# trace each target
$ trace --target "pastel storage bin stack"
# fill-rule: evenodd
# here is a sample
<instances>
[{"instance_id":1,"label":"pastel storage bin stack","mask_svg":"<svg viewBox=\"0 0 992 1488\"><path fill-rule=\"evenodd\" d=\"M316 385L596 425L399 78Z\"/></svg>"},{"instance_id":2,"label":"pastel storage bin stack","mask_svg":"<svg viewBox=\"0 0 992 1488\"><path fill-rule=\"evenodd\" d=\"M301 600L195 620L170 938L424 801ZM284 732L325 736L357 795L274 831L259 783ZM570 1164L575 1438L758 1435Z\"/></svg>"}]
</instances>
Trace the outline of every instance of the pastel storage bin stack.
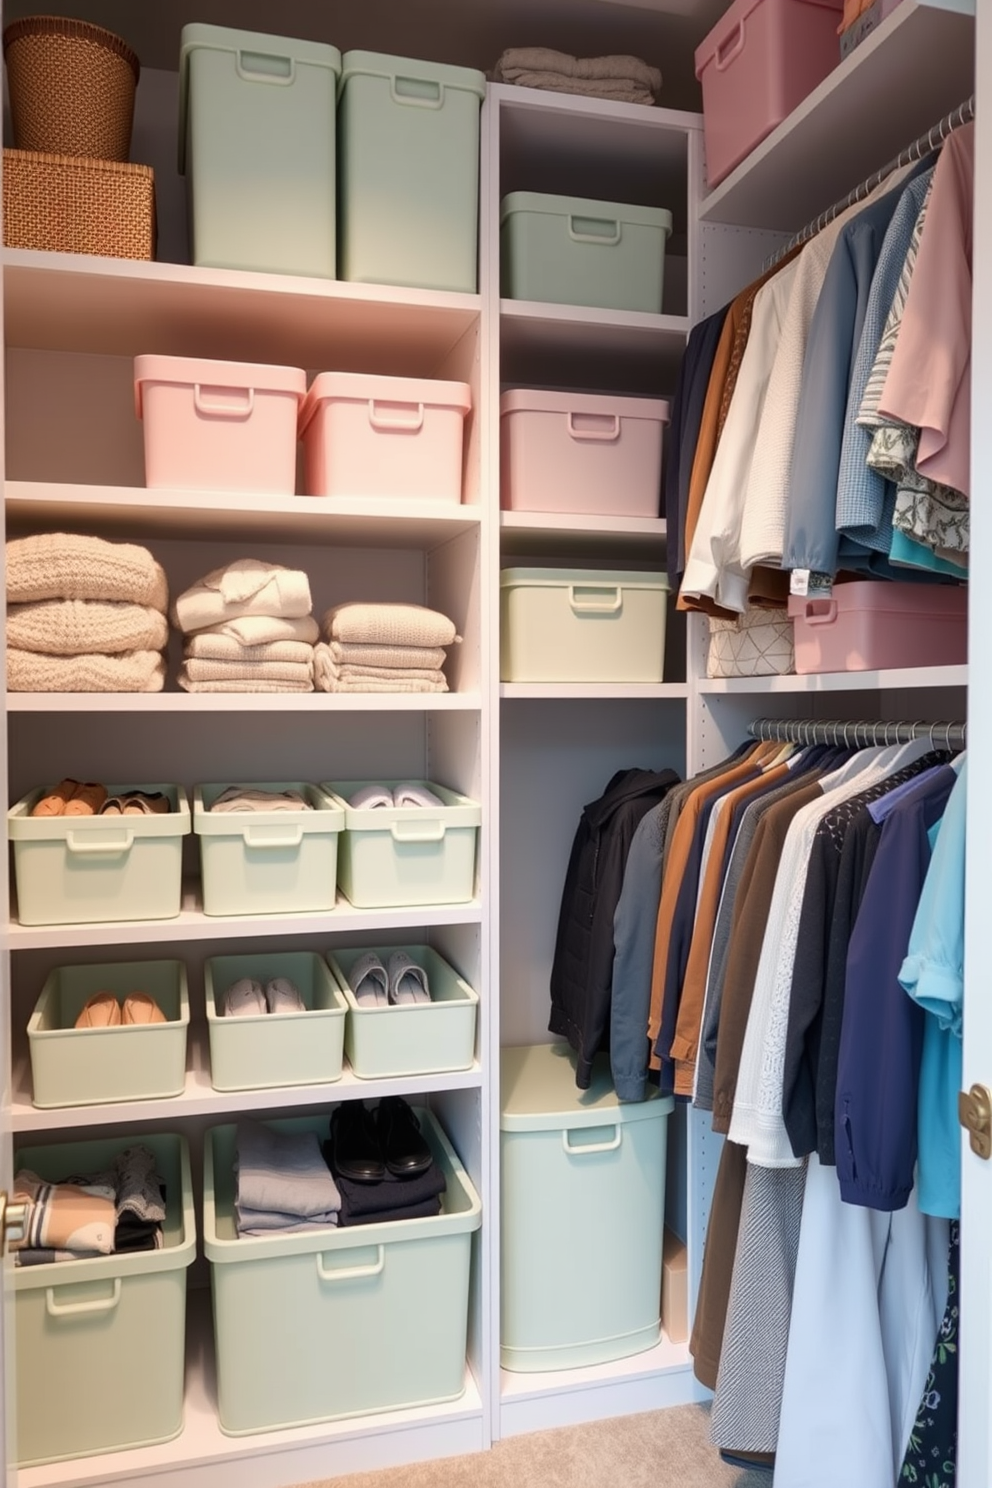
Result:
<instances>
[{"instance_id":1,"label":"pastel storage bin stack","mask_svg":"<svg viewBox=\"0 0 992 1488\"><path fill-rule=\"evenodd\" d=\"M702 86L707 181L710 188L718 184L819 85L839 62L838 23L844 0L735 0L695 53L695 73Z\"/></svg>"},{"instance_id":2,"label":"pastel storage bin stack","mask_svg":"<svg viewBox=\"0 0 992 1488\"><path fill-rule=\"evenodd\" d=\"M394 951L402 950L428 974L431 1002L367 1007L357 1003L348 981L352 966L369 948L357 950L336 949L327 959L349 1008L344 1044L353 1074L362 1079L388 1078L469 1069L474 1061L478 994L429 946L378 947L376 953L385 966Z\"/></svg>"},{"instance_id":3,"label":"pastel storage bin stack","mask_svg":"<svg viewBox=\"0 0 992 1488\"><path fill-rule=\"evenodd\" d=\"M302 369L180 357L145 355L134 359L136 413L143 425L147 487L294 494L296 481L297 418L306 390L306 375Z\"/></svg>"},{"instance_id":4,"label":"pastel storage bin stack","mask_svg":"<svg viewBox=\"0 0 992 1488\"><path fill-rule=\"evenodd\" d=\"M505 392L500 399L501 466L501 504L504 509L624 517L655 517L659 515L663 436L669 417L669 404L664 400L524 389Z\"/></svg>"},{"instance_id":5,"label":"pastel storage bin stack","mask_svg":"<svg viewBox=\"0 0 992 1488\"><path fill-rule=\"evenodd\" d=\"M300 412L300 433L304 446L306 494L336 498L398 497L458 504L462 496L462 457L464 422L471 407L471 392L468 384L364 374L330 372L317 375Z\"/></svg>"},{"instance_id":6,"label":"pastel storage bin stack","mask_svg":"<svg viewBox=\"0 0 992 1488\"><path fill-rule=\"evenodd\" d=\"M333 278L336 271L336 87L342 59L334 46L194 23L183 28L180 67L179 170L187 175L192 262L198 265Z\"/></svg>"},{"instance_id":7,"label":"pastel storage bin stack","mask_svg":"<svg viewBox=\"0 0 992 1488\"><path fill-rule=\"evenodd\" d=\"M503 1049L501 1063L501 1364L508 1370L524 1372L589 1366L628 1356L653 1347L659 1340L666 1166L667 1119L675 1104L671 1097L621 1104L612 1088L607 1059L597 1058L589 1090L576 1089L574 1059L565 1045L545 1045Z\"/></svg>"},{"instance_id":8,"label":"pastel storage bin stack","mask_svg":"<svg viewBox=\"0 0 992 1488\"><path fill-rule=\"evenodd\" d=\"M196 1251L194 1208L188 1147L184 1136L144 1133L137 1137L66 1143L22 1150L15 1154L15 1168L28 1168L52 1183L73 1174L101 1172L126 1147L136 1141L153 1151L167 1194L163 1249L15 1268L10 1272L16 1334L14 1357L17 1461L22 1466L151 1445L176 1437L183 1428L186 1273Z\"/></svg>"},{"instance_id":9,"label":"pastel storage bin stack","mask_svg":"<svg viewBox=\"0 0 992 1488\"><path fill-rule=\"evenodd\" d=\"M835 585L831 598L802 598L790 596L788 609L795 626L795 666L797 673L811 673L962 664L967 661L967 587L857 581Z\"/></svg>"},{"instance_id":10,"label":"pastel storage bin stack","mask_svg":"<svg viewBox=\"0 0 992 1488\"><path fill-rule=\"evenodd\" d=\"M507 682L662 682L664 671L667 582L664 573L618 570L520 568L503 569L501 576L500 678Z\"/></svg>"},{"instance_id":11,"label":"pastel storage bin stack","mask_svg":"<svg viewBox=\"0 0 992 1488\"><path fill-rule=\"evenodd\" d=\"M484 75L476 70L354 50L343 57L339 97L340 271L342 279L474 293L477 288L480 109L486 86Z\"/></svg>"},{"instance_id":12,"label":"pastel storage bin stack","mask_svg":"<svg viewBox=\"0 0 992 1488\"><path fill-rule=\"evenodd\" d=\"M209 958L205 963L204 978L210 1053L211 1084L215 1090L230 1091L329 1083L339 1079L342 1072L344 1033L348 1006L325 961L310 951L281 951ZM299 1013L222 1016L222 998L232 984L246 976L265 984L274 977L287 977L298 989L307 1011Z\"/></svg>"},{"instance_id":13,"label":"pastel storage bin stack","mask_svg":"<svg viewBox=\"0 0 992 1488\"><path fill-rule=\"evenodd\" d=\"M464 1391L471 1239L480 1224L480 1201L464 1168L430 1112L418 1109L416 1115L448 1182L441 1215L291 1235L238 1238L233 1214L235 1127L221 1126L206 1133L204 1157L204 1248L211 1267L220 1429L236 1435L457 1399ZM330 1128L327 1114L268 1123L279 1131L314 1131L324 1140ZM293 1340L288 1350L272 1346L277 1339Z\"/></svg>"},{"instance_id":14,"label":"pastel storage bin stack","mask_svg":"<svg viewBox=\"0 0 992 1488\"><path fill-rule=\"evenodd\" d=\"M49 974L28 1024L34 1106L45 1108L79 1106L176 1096L185 1089L187 1036L190 1017L186 970L181 962L169 960L58 967ZM110 991L120 1002L135 990L149 994L165 1016L166 1022L76 1029L75 1022L87 1001L100 991Z\"/></svg>"},{"instance_id":15,"label":"pastel storage bin stack","mask_svg":"<svg viewBox=\"0 0 992 1488\"><path fill-rule=\"evenodd\" d=\"M31 810L45 792L37 788L8 811L8 836L13 843L18 919L24 925L46 925L175 918L181 909L182 838L190 833L190 810L184 793L179 786L159 784L108 784L110 796L133 792L164 793L170 801L170 813L144 816L32 817Z\"/></svg>"},{"instance_id":16,"label":"pastel storage bin stack","mask_svg":"<svg viewBox=\"0 0 992 1488\"><path fill-rule=\"evenodd\" d=\"M407 906L467 902L474 897L477 841L482 808L468 798L437 784L421 781L445 803L442 807L351 807L350 798L366 781L323 783L344 812L344 829L339 853L338 878L340 888L352 905L358 908L398 908ZM401 782L382 782L391 788Z\"/></svg>"},{"instance_id":17,"label":"pastel storage bin stack","mask_svg":"<svg viewBox=\"0 0 992 1488\"><path fill-rule=\"evenodd\" d=\"M513 192L503 199L500 210L501 293L510 298L660 314L663 301L665 246L674 226L671 211L612 202L528 192Z\"/></svg>"},{"instance_id":18,"label":"pastel storage bin stack","mask_svg":"<svg viewBox=\"0 0 992 1488\"><path fill-rule=\"evenodd\" d=\"M252 783L243 788L277 792L291 789L300 792L313 809L213 813L210 808L227 786L220 784L199 785L194 792L193 831L199 839L204 913L211 915L239 915L316 912L334 909L339 835L345 823L342 805L328 800L323 791L302 782Z\"/></svg>"}]
</instances>

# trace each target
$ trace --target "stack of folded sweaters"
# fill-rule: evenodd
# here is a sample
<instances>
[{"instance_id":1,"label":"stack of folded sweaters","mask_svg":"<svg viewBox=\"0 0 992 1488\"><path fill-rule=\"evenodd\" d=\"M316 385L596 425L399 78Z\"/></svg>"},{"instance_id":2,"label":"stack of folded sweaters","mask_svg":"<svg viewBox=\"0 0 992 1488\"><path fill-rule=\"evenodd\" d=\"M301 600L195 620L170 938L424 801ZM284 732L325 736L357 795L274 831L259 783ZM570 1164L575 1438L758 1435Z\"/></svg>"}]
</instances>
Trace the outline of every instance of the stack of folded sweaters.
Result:
<instances>
[{"instance_id":1,"label":"stack of folded sweaters","mask_svg":"<svg viewBox=\"0 0 992 1488\"><path fill-rule=\"evenodd\" d=\"M564 93L577 94L651 106L663 82L660 71L636 57L625 55L611 55L594 58L580 58L544 47L510 48L502 54L491 75L494 81Z\"/></svg>"},{"instance_id":2,"label":"stack of folded sweaters","mask_svg":"<svg viewBox=\"0 0 992 1488\"><path fill-rule=\"evenodd\" d=\"M173 612L174 623L186 636L183 665L178 676L179 685L188 692L313 692L314 645L320 633L311 612L312 602L307 574L252 559L241 559L207 575L177 598Z\"/></svg>"},{"instance_id":3,"label":"stack of folded sweaters","mask_svg":"<svg viewBox=\"0 0 992 1488\"><path fill-rule=\"evenodd\" d=\"M458 640L454 623L443 614L418 605L381 603L346 603L329 610L324 617L325 641L315 647L315 678L318 689L332 693L377 692L446 692L449 686L442 670L445 660L445 648Z\"/></svg>"},{"instance_id":4,"label":"stack of folded sweaters","mask_svg":"<svg viewBox=\"0 0 992 1488\"><path fill-rule=\"evenodd\" d=\"M238 1236L255 1236L276 1233L301 1233L337 1225L342 1201L339 1190L324 1160L316 1132L280 1132L246 1118L237 1124L235 1162L235 1217Z\"/></svg>"},{"instance_id":5,"label":"stack of folded sweaters","mask_svg":"<svg viewBox=\"0 0 992 1488\"><path fill-rule=\"evenodd\" d=\"M24 1239L11 1245L17 1266L46 1264L107 1255L164 1248L163 1227L166 1215L163 1183L157 1171L156 1160L150 1149L140 1145L121 1151L108 1171L90 1175L73 1175L58 1183L46 1182L29 1169L20 1169L14 1178L14 1199L28 1204Z\"/></svg>"},{"instance_id":6,"label":"stack of folded sweaters","mask_svg":"<svg viewBox=\"0 0 992 1488\"><path fill-rule=\"evenodd\" d=\"M55 533L15 539L6 544L7 630L7 689L25 692L157 692L163 688L166 670L163 652L168 640L168 589L164 570L144 547L73 534Z\"/></svg>"}]
</instances>

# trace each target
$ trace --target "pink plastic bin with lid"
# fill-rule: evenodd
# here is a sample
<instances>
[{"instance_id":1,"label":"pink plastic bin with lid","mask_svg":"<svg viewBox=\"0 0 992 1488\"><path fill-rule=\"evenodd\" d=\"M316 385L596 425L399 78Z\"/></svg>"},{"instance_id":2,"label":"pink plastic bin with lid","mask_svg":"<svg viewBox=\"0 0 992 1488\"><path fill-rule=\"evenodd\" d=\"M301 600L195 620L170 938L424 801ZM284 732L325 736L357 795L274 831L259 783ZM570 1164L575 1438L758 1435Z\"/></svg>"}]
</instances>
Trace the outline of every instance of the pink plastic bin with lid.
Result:
<instances>
[{"instance_id":1,"label":"pink plastic bin with lid","mask_svg":"<svg viewBox=\"0 0 992 1488\"><path fill-rule=\"evenodd\" d=\"M712 189L818 86L839 61L838 25L844 0L736 0L695 52L695 73L702 85L708 186Z\"/></svg>"},{"instance_id":2,"label":"pink plastic bin with lid","mask_svg":"<svg viewBox=\"0 0 992 1488\"><path fill-rule=\"evenodd\" d=\"M464 383L327 371L316 376L300 413L299 430L304 446L305 488L308 495L338 498L410 498L455 504L462 500L462 460L464 421L471 408L471 389Z\"/></svg>"},{"instance_id":3,"label":"pink plastic bin with lid","mask_svg":"<svg viewBox=\"0 0 992 1488\"><path fill-rule=\"evenodd\" d=\"M625 517L655 517L659 516L663 432L669 418L669 403L664 400L520 389L503 393L500 402L501 457L501 507L511 510Z\"/></svg>"},{"instance_id":4,"label":"pink plastic bin with lid","mask_svg":"<svg viewBox=\"0 0 992 1488\"><path fill-rule=\"evenodd\" d=\"M143 422L147 487L295 494L296 480L297 416L307 385L303 369L144 354L134 360L136 414Z\"/></svg>"},{"instance_id":5,"label":"pink plastic bin with lid","mask_svg":"<svg viewBox=\"0 0 992 1488\"><path fill-rule=\"evenodd\" d=\"M788 608L795 623L795 665L797 674L964 664L967 659L967 588L958 586L858 581L836 585L831 598L790 598Z\"/></svg>"}]
</instances>

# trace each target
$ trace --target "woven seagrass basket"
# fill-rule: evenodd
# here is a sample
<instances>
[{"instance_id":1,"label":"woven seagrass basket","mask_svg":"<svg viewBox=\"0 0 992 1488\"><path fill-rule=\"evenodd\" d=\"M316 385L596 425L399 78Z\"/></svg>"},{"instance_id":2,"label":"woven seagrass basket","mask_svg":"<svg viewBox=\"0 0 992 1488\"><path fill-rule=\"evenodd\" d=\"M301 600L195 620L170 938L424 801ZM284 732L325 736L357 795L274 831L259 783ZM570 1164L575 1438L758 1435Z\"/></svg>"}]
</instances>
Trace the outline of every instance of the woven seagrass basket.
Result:
<instances>
[{"instance_id":1,"label":"woven seagrass basket","mask_svg":"<svg viewBox=\"0 0 992 1488\"><path fill-rule=\"evenodd\" d=\"M4 149L3 154L3 221L5 246L148 260L154 258L155 240L154 172L147 166L44 153Z\"/></svg>"},{"instance_id":2,"label":"woven seagrass basket","mask_svg":"<svg viewBox=\"0 0 992 1488\"><path fill-rule=\"evenodd\" d=\"M138 58L120 37L97 26L68 18L37 16L15 21L3 31L3 47L6 60L15 146L19 149L126 162L130 151L136 85L140 70Z\"/></svg>"}]
</instances>

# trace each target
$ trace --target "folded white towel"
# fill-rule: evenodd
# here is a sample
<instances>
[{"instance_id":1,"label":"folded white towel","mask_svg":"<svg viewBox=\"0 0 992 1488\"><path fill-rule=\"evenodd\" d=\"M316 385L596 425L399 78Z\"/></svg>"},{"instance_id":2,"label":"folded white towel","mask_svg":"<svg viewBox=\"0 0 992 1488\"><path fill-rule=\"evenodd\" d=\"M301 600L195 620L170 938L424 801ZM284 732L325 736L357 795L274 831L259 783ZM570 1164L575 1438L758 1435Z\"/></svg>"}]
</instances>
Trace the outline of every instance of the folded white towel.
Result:
<instances>
[{"instance_id":1,"label":"folded white towel","mask_svg":"<svg viewBox=\"0 0 992 1488\"><path fill-rule=\"evenodd\" d=\"M274 616L250 615L223 622L199 633L216 637L227 637L247 646L254 646L287 641L293 641L314 645L320 638L320 630L315 618L310 614L294 618Z\"/></svg>"},{"instance_id":2,"label":"folded white towel","mask_svg":"<svg viewBox=\"0 0 992 1488\"><path fill-rule=\"evenodd\" d=\"M188 633L209 628L226 621L250 615L275 616L283 618L298 618L308 615L312 607L309 580L305 573L251 559L241 559L208 574L178 597L175 603L174 620L178 628Z\"/></svg>"},{"instance_id":3,"label":"folded white towel","mask_svg":"<svg viewBox=\"0 0 992 1488\"><path fill-rule=\"evenodd\" d=\"M166 671L164 659L158 651L140 650L114 655L78 655L71 657L58 657L7 647L7 686L10 691L29 692L159 692L164 686Z\"/></svg>"},{"instance_id":4,"label":"folded white towel","mask_svg":"<svg viewBox=\"0 0 992 1488\"><path fill-rule=\"evenodd\" d=\"M26 603L56 599L121 601L151 607L164 614L168 607L168 587L164 571L146 548L126 543L111 543L98 538L76 534L57 533L35 535L9 541L6 546L6 586L8 603Z\"/></svg>"},{"instance_id":5,"label":"folded white towel","mask_svg":"<svg viewBox=\"0 0 992 1488\"><path fill-rule=\"evenodd\" d=\"M347 642L391 646L441 647L451 645L457 638L454 624L447 616L422 606L409 604L371 603L353 602L336 606L325 613L324 621L325 635L329 641Z\"/></svg>"},{"instance_id":6,"label":"folded white towel","mask_svg":"<svg viewBox=\"0 0 992 1488\"><path fill-rule=\"evenodd\" d=\"M404 782L397 785L393 791L393 799L395 807L422 807L443 808L445 804L443 800L426 785L419 782Z\"/></svg>"},{"instance_id":7,"label":"folded white towel","mask_svg":"<svg viewBox=\"0 0 992 1488\"><path fill-rule=\"evenodd\" d=\"M169 629L166 617L153 607L116 601L76 600L49 600L34 603L10 605L7 615L7 643L18 649L52 655L106 654L140 650L160 650L167 645Z\"/></svg>"},{"instance_id":8,"label":"folded white towel","mask_svg":"<svg viewBox=\"0 0 992 1488\"><path fill-rule=\"evenodd\" d=\"M593 81L619 80L636 84L657 94L662 84L661 72L640 58L625 54L613 54L590 58L580 58L554 49L541 47L509 48L503 52L493 71L495 80L516 81L519 73L543 72L576 80Z\"/></svg>"},{"instance_id":9,"label":"folded white towel","mask_svg":"<svg viewBox=\"0 0 992 1488\"><path fill-rule=\"evenodd\" d=\"M189 693L292 693L297 694L314 692L313 682L278 681L272 680L250 680L228 681L220 680L204 682L193 681L185 674L185 669L181 669L177 676L177 682L180 688Z\"/></svg>"},{"instance_id":10,"label":"folded white towel","mask_svg":"<svg viewBox=\"0 0 992 1488\"><path fill-rule=\"evenodd\" d=\"M447 653L443 647L393 646L349 642L331 641L328 646L332 660L340 664L374 667L405 668L440 670L444 665Z\"/></svg>"},{"instance_id":11,"label":"folded white towel","mask_svg":"<svg viewBox=\"0 0 992 1488\"><path fill-rule=\"evenodd\" d=\"M363 786L349 798L349 804L353 809L393 808L393 791L388 787L376 784L368 784Z\"/></svg>"},{"instance_id":12,"label":"folded white towel","mask_svg":"<svg viewBox=\"0 0 992 1488\"><path fill-rule=\"evenodd\" d=\"M199 682L226 681L234 682L251 680L311 683L313 672L312 660L306 663L265 661L257 662L244 662L189 658L184 663L184 673L190 681Z\"/></svg>"},{"instance_id":13,"label":"folded white towel","mask_svg":"<svg viewBox=\"0 0 992 1488\"><path fill-rule=\"evenodd\" d=\"M607 100L644 106L653 106L656 100L651 90L630 81L615 79L587 80L554 72L536 71L523 71L502 80L518 86L565 94L602 98Z\"/></svg>"},{"instance_id":14,"label":"folded white towel","mask_svg":"<svg viewBox=\"0 0 992 1488\"><path fill-rule=\"evenodd\" d=\"M188 638L184 647L185 658L231 662L298 663L312 667L313 655L313 645L298 641L276 641L259 645L247 646L231 637L211 631L197 633Z\"/></svg>"}]
</instances>

